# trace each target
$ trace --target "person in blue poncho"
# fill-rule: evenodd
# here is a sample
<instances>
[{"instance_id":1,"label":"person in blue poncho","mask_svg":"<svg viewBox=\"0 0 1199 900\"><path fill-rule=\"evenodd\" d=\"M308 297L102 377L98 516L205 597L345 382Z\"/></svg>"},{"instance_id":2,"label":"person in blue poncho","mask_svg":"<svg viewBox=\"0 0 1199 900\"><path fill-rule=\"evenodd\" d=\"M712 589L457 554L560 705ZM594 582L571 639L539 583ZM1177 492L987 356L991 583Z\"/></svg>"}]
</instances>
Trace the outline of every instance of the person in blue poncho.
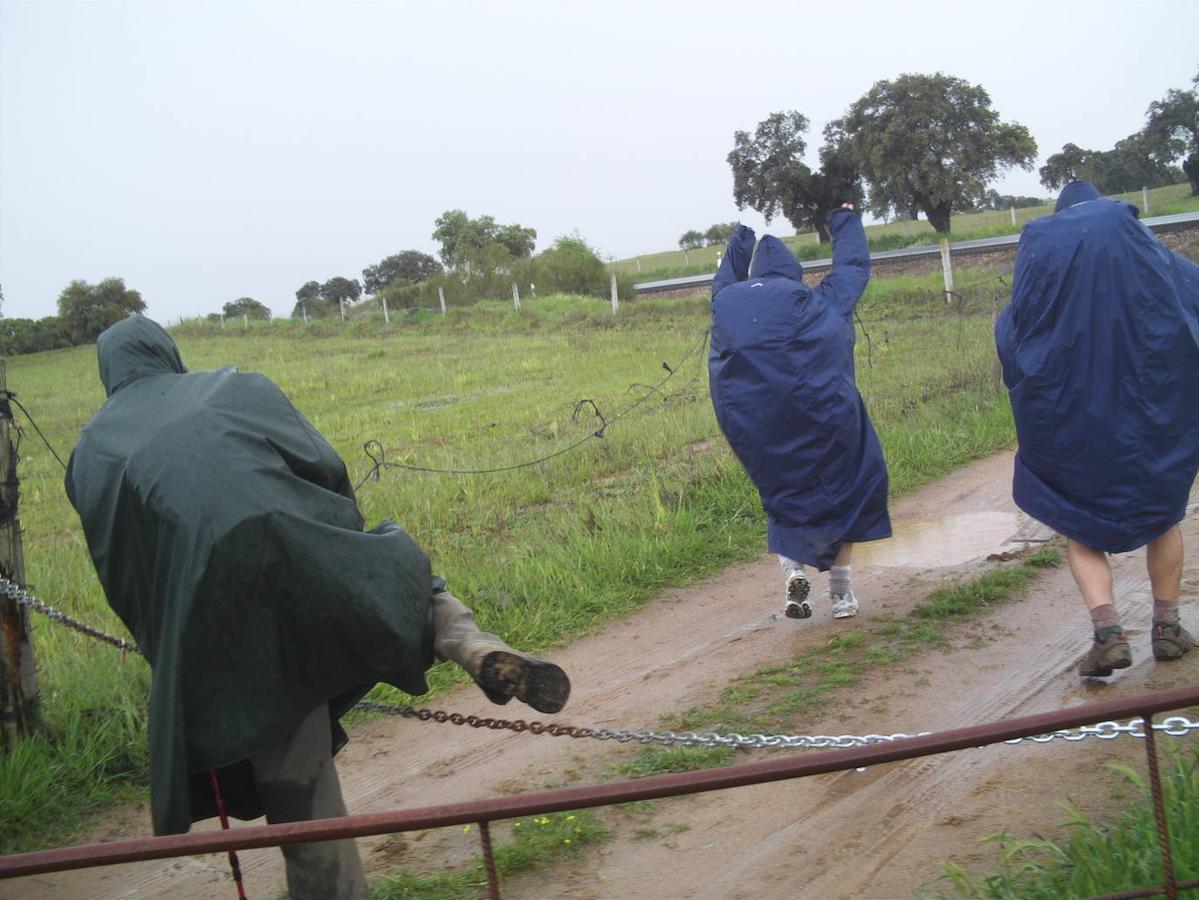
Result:
<instances>
[{"instance_id":1,"label":"person in blue poncho","mask_svg":"<svg viewBox=\"0 0 1199 900\"><path fill-rule=\"evenodd\" d=\"M1018 507L1068 538L1068 562L1092 619L1095 642L1080 663L1080 675L1103 678L1132 664L1131 651L1114 604L1111 571L1106 554L1147 547L1147 567L1153 593L1152 652L1156 660L1176 660L1196 645L1179 620L1183 543L1179 527L1199 465L1199 266L1165 248L1139 220L1135 206L1102 197L1090 182L1074 182L1062 191L1054 215L1028 223L1019 241L1011 302L996 323L996 342L1015 419L1019 447L1015 459L1013 495Z\"/></svg>"},{"instance_id":2,"label":"person in blue poncho","mask_svg":"<svg viewBox=\"0 0 1199 900\"><path fill-rule=\"evenodd\" d=\"M863 226L849 203L827 215L834 244L832 269L815 289L803 284L801 264L779 239L764 235L754 255L754 230L741 225L734 234L713 282L710 382L716 417L730 445L758 489L768 520L768 548L778 555L786 580L785 614L793 619L813 615L805 564L830 572L830 598L835 619L856 616L859 604L851 588L850 567L853 543L882 539L892 535L887 506L888 477L880 445L855 383L853 313L870 277L870 258Z\"/></svg>"}]
</instances>

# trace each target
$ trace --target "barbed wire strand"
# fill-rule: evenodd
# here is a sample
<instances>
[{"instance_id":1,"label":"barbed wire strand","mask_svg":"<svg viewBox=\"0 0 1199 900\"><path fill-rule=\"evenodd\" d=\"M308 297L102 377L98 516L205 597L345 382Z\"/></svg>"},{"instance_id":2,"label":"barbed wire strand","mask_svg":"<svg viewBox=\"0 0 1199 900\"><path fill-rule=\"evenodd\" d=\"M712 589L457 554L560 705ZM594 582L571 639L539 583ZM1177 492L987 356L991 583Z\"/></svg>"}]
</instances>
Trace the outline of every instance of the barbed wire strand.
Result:
<instances>
[{"instance_id":1,"label":"barbed wire strand","mask_svg":"<svg viewBox=\"0 0 1199 900\"><path fill-rule=\"evenodd\" d=\"M65 470L67 465L58 454L56 450L41 430L33 416L28 410L18 399L14 392L5 390L0 394L4 399L8 399L15 403L28 420L38 435L54 457Z\"/></svg>"},{"instance_id":2,"label":"barbed wire strand","mask_svg":"<svg viewBox=\"0 0 1199 900\"><path fill-rule=\"evenodd\" d=\"M377 482L383 468L395 468L437 474L463 475L488 474L512 471L539 465L577 449L592 440L604 437L608 428L638 408L656 394L666 399L668 397L660 389L677 374L688 360L707 344L711 329L705 329L698 340L684 355L674 367L663 361L667 374L654 385L642 385L647 390L642 396L618 412L610 419L606 419L592 400L587 399L576 402L572 418L576 419L580 409L589 403L603 423L599 428L569 445L533 460L503 466L472 468L460 468L438 467L387 461L384 456L384 448L378 440L372 439L363 444L363 450L372 463L372 467L355 485L356 492L373 477ZM683 389L695 383L694 377Z\"/></svg>"}]
</instances>

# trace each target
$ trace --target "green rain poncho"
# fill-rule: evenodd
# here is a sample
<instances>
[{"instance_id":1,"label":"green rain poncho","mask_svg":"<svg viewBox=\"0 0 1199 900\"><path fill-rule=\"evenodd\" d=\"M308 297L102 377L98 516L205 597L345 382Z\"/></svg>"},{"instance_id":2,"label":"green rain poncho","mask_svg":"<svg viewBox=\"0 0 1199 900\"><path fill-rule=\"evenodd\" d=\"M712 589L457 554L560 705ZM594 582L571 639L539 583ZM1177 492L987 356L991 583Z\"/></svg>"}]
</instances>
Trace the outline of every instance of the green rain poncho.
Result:
<instances>
[{"instance_id":1,"label":"green rain poncho","mask_svg":"<svg viewBox=\"0 0 1199 900\"><path fill-rule=\"evenodd\" d=\"M152 666L149 731L153 823L156 833L179 833L213 812L207 771L220 768L229 811L246 819L261 814L246 759L288 736L304 716L326 701L335 716L375 682L387 682L416 695L428 690L423 674L433 660L430 608L433 581L426 555L401 529L389 523L366 533L342 459L268 378L229 369L188 374L171 337L148 318L133 317L111 327L98 338L100 373L109 399L82 431L66 474L66 490L80 516L93 561L110 604L133 634Z\"/></svg>"}]
</instances>

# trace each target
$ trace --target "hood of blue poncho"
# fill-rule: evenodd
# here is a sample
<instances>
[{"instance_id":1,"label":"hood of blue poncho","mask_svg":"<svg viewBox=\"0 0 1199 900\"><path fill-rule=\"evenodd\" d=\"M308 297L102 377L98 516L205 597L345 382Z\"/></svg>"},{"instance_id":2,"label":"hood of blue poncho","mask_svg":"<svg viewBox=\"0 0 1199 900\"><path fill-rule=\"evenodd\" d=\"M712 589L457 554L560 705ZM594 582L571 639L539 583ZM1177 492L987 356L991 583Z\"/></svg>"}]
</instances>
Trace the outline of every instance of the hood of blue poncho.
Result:
<instances>
[{"instance_id":1,"label":"hood of blue poncho","mask_svg":"<svg viewBox=\"0 0 1199 900\"><path fill-rule=\"evenodd\" d=\"M1100 198L1101 194L1090 181L1076 181L1070 183L1064 188L1057 201L1054 212L1060 212L1075 205Z\"/></svg>"},{"instance_id":2,"label":"hood of blue poncho","mask_svg":"<svg viewBox=\"0 0 1199 900\"><path fill-rule=\"evenodd\" d=\"M762 238L758 244L750 270L750 278L756 279L777 277L802 280L803 268L794 255L780 239L769 235Z\"/></svg>"}]
</instances>

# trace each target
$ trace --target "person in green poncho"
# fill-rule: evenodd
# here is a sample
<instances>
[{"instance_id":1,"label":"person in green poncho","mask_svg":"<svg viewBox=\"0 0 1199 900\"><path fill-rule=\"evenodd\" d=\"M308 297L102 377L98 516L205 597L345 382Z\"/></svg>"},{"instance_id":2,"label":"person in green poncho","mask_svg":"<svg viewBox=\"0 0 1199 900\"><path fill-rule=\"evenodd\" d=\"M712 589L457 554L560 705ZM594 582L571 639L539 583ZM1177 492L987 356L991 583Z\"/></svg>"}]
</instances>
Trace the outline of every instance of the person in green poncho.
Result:
<instances>
[{"instance_id":1,"label":"person in green poncho","mask_svg":"<svg viewBox=\"0 0 1199 900\"><path fill-rule=\"evenodd\" d=\"M400 527L388 521L366 531L344 464L330 445L267 377L230 368L188 373L170 336L151 320L136 315L109 328L97 340L100 374L108 399L83 430L67 469L66 490L81 519L91 555L109 603L130 630L152 667L149 725L152 817L155 833L180 833L217 813L217 792L229 814L246 819L264 815L271 823L337 816L346 812L332 758L347 739L338 719L376 683L385 682L414 695L428 691L424 672L439 658L461 664L494 703L516 697L541 712L560 711L569 696L570 681L559 666L511 649L497 637L477 630L470 611L431 572L427 555ZM290 895L294 899L369 896L353 840L284 846Z\"/></svg>"}]
</instances>

